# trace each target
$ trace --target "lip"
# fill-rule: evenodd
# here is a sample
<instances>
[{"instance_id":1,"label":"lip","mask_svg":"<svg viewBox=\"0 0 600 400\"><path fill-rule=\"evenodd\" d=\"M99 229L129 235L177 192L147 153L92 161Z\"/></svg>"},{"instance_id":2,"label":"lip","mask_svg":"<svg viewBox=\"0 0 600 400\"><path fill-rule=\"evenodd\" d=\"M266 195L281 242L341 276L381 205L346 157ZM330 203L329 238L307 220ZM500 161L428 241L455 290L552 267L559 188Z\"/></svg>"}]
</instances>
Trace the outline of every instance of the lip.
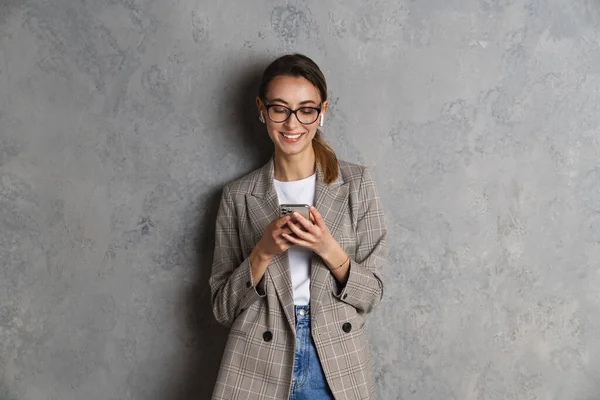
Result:
<instances>
[{"instance_id":1,"label":"lip","mask_svg":"<svg viewBox=\"0 0 600 400\"><path fill-rule=\"evenodd\" d=\"M281 140L285 143L296 143L303 139L305 132L299 133L291 133L280 131ZM301 135L296 139L290 139L285 137L284 134L287 135L291 136L294 135Z\"/></svg>"}]
</instances>

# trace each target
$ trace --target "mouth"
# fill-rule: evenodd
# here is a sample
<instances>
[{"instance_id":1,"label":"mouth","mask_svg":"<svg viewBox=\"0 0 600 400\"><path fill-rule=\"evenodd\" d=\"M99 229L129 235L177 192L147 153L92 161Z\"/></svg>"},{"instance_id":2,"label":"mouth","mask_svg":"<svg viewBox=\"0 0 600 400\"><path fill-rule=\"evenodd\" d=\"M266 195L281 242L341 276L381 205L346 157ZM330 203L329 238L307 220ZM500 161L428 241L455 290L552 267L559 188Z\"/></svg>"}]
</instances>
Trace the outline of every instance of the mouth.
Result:
<instances>
[{"instance_id":1,"label":"mouth","mask_svg":"<svg viewBox=\"0 0 600 400\"><path fill-rule=\"evenodd\" d=\"M290 143L294 143L300 140L304 133L289 133L279 132L284 141Z\"/></svg>"}]
</instances>

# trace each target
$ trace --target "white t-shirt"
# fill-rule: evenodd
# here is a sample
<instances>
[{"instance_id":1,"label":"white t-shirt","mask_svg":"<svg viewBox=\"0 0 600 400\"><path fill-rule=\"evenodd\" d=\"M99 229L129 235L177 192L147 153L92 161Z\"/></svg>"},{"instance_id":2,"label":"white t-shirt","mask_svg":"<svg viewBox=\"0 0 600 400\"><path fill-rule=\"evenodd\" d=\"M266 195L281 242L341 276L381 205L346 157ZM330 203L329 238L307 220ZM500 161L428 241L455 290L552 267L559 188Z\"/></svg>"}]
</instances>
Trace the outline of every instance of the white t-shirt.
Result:
<instances>
[{"instance_id":1,"label":"white t-shirt","mask_svg":"<svg viewBox=\"0 0 600 400\"><path fill-rule=\"evenodd\" d=\"M310 298L310 264L312 256L312 250L296 245L288 249L288 253L293 291L294 305L308 305ZM308 177L300 180L285 182L274 179L274 185L278 196L279 204L287 204L285 203L314 205L315 190L316 182L316 173Z\"/></svg>"}]
</instances>

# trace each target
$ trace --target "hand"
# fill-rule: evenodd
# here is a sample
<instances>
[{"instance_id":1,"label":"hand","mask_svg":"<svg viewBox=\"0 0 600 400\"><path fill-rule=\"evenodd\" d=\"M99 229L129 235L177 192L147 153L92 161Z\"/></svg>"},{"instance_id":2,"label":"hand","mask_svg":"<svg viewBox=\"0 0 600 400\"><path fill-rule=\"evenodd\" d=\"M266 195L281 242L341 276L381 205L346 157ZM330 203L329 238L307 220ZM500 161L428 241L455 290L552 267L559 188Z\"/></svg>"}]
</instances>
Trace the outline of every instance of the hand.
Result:
<instances>
[{"instance_id":1,"label":"hand","mask_svg":"<svg viewBox=\"0 0 600 400\"><path fill-rule=\"evenodd\" d=\"M264 256L271 258L277 254L288 249L294 245L291 243L282 235L291 233L291 230L285 225L291 220L291 216L287 215L272 221L266 228L262 238L257 246L261 249Z\"/></svg>"},{"instance_id":2,"label":"hand","mask_svg":"<svg viewBox=\"0 0 600 400\"><path fill-rule=\"evenodd\" d=\"M287 221L287 225L293 234L285 232L281 233L282 237L292 244L295 244L310 249L323 258L326 251L334 247L332 245L337 243L330 233L321 215L314 206L310 206L310 221L294 211L292 215L297 221L295 224L292 220Z\"/></svg>"}]
</instances>

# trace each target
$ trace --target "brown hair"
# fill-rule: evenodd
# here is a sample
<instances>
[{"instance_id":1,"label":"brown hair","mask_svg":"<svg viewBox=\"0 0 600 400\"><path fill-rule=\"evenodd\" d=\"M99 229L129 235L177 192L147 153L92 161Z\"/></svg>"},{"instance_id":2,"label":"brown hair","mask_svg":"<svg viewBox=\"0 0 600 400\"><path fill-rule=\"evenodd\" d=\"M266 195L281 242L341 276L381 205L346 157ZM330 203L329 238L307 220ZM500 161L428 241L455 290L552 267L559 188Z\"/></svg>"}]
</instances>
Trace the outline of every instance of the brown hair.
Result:
<instances>
[{"instance_id":1,"label":"brown hair","mask_svg":"<svg viewBox=\"0 0 600 400\"><path fill-rule=\"evenodd\" d=\"M325 78L322 72L314 61L304 55L296 53L282 56L273 61L264 71L259 89L259 98L264 101L270 83L276 76L282 76L303 77L314 85L318 90L320 94L322 103L327 99L327 87ZM329 144L323 139L323 134L318 128L316 134L312 141L316 161L323 173L324 182L329 185L338 178L338 160L336 154Z\"/></svg>"}]
</instances>

